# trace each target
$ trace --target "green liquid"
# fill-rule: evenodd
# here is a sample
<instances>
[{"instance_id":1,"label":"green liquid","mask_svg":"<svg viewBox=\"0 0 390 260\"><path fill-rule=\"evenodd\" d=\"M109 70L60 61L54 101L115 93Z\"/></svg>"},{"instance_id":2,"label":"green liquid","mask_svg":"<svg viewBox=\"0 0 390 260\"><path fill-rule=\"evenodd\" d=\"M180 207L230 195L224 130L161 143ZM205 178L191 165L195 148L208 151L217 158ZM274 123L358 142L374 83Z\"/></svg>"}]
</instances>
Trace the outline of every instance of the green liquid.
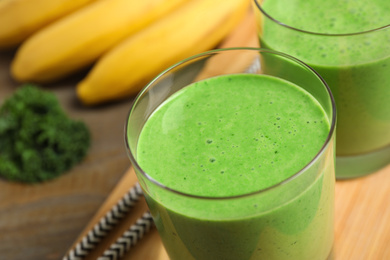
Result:
<instances>
[{"instance_id":1,"label":"green liquid","mask_svg":"<svg viewBox=\"0 0 390 260\"><path fill-rule=\"evenodd\" d=\"M304 167L314 158L325 142L330 128L328 119L319 103L309 94L297 86L277 78L267 76L238 74L227 76L222 76L195 83L177 92L161 105L146 122L141 132L137 148L137 160L142 169L155 180L172 189L195 196L222 197L242 195L270 187L290 177ZM227 200L208 200L196 198L185 198L176 194L156 189L147 190L145 195L165 246L171 259L282 259L325 259L329 253L333 239L333 197L334 173L331 163L315 163L308 173L280 189L263 194Z\"/></svg>"},{"instance_id":2,"label":"green liquid","mask_svg":"<svg viewBox=\"0 0 390 260\"><path fill-rule=\"evenodd\" d=\"M261 47L277 50L291 55L303 61L312 67L323 77L330 87L335 98L338 116L336 153L340 157L348 157L374 153L390 146L390 79L388 75L390 70L390 28L370 33L342 36L328 36L299 32L280 25L267 18L263 20L262 32L260 36ZM390 1L384 0L355 1L339 0L324 1L320 0L280 0L276 1L266 0L261 7L272 17L289 26L310 32L330 34L341 34L362 32L389 25L390 9ZM383 162L378 163L389 163L390 157L390 150L386 149Z\"/></svg>"}]
</instances>

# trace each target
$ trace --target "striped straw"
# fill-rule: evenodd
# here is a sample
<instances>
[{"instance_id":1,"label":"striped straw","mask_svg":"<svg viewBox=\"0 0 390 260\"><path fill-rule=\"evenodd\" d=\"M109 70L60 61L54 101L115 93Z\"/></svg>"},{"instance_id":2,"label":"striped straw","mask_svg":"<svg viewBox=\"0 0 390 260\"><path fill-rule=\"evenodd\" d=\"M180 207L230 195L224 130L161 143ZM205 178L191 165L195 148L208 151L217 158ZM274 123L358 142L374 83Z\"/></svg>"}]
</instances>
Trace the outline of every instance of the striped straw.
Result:
<instances>
[{"instance_id":1,"label":"striped straw","mask_svg":"<svg viewBox=\"0 0 390 260\"><path fill-rule=\"evenodd\" d=\"M101 218L99 222L88 232L72 250L70 250L66 256L64 256L62 260L81 260L85 258L95 247L115 226L130 210L136 203L143 194L142 190L138 183L137 183L112 207L110 211L107 212L105 216ZM144 232L143 231L142 235L140 231L140 235L142 236ZM134 238L135 242L138 238Z\"/></svg>"},{"instance_id":2,"label":"striped straw","mask_svg":"<svg viewBox=\"0 0 390 260\"><path fill-rule=\"evenodd\" d=\"M117 260L123 257L126 252L132 247L136 245L138 241L142 238L144 234L148 232L154 223L151 216L150 212L146 212L142 217L137 220L135 224L131 226L128 230L124 232L122 236L116 240L116 242L111 245L110 248L105 251L102 256L97 259L99 260Z\"/></svg>"}]
</instances>

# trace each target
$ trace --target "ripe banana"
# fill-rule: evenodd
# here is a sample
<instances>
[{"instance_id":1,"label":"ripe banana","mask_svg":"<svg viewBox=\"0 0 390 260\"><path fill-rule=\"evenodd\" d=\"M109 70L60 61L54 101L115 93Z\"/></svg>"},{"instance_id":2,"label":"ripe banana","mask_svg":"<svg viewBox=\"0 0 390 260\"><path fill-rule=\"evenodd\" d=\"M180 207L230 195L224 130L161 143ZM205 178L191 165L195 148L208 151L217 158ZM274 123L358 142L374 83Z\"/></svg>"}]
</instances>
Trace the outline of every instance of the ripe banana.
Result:
<instances>
[{"instance_id":1,"label":"ripe banana","mask_svg":"<svg viewBox=\"0 0 390 260\"><path fill-rule=\"evenodd\" d=\"M128 36L146 26L176 8L188 0L99 0L59 20L36 33L21 45L11 65L11 73L16 80L22 82L28 81L40 83L47 82L53 82L93 63L96 59L113 46Z\"/></svg>"},{"instance_id":2,"label":"ripe banana","mask_svg":"<svg viewBox=\"0 0 390 260\"><path fill-rule=\"evenodd\" d=\"M124 98L135 94L153 77L169 66L187 57L212 48L216 46L243 18L249 7L249 0L190 0L163 19L131 36L101 57L84 80L77 85L77 94L80 100L86 105L92 105Z\"/></svg>"},{"instance_id":3,"label":"ripe banana","mask_svg":"<svg viewBox=\"0 0 390 260\"><path fill-rule=\"evenodd\" d=\"M86 5L87 4L97 0L18 0L0 0L0 49L15 47L21 43L31 35L40 29L54 21Z\"/></svg>"}]
</instances>

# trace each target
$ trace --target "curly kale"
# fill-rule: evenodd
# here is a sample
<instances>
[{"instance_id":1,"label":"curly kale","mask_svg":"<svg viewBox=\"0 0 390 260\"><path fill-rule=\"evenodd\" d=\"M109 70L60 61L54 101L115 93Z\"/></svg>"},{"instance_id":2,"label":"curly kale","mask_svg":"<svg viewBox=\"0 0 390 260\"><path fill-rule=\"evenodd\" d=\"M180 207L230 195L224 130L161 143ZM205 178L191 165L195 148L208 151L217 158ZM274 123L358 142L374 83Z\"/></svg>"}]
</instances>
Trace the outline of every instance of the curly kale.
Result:
<instances>
[{"instance_id":1,"label":"curly kale","mask_svg":"<svg viewBox=\"0 0 390 260\"><path fill-rule=\"evenodd\" d=\"M33 85L25 85L16 91L11 97L6 100L0 108L0 175L9 180L32 183L45 181L56 177L70 169L84 158L90 146L90 133L88 128L83 122L70 119L63 110L58 101L57 97L52 93L44 91Z\"/></svg>"}]
</instances>

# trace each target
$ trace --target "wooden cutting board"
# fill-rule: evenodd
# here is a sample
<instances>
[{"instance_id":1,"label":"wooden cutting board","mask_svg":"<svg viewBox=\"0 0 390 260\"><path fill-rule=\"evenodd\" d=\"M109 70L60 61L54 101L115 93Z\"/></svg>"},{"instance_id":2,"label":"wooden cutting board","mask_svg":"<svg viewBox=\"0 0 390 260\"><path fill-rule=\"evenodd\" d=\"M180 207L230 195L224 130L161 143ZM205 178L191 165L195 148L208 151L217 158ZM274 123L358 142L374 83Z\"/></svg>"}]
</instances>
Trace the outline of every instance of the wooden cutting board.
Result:
<instances>
[{"instance_id":1,"label":"wooden cutting board","mask_svg":"<svg viewBox=\"0 0 390 260\"><path fill-rule=\"evenodd\" d=\"M334 260L390 260L390 164L389 166L373 174L357 179L338 181L336 183L335 230ZM165 260L169 259L163 247L159 236L155 228L152 228L138 244L125 255L123 259L142 260L146 259ZM131 167L125 174L115 189L82 233L77 241L103 216L128 190L137 180L134 172ZM134 209L118 226L86 259L96 259L138 218L148 209L143 198L135 207Z\"/></svg>"},{"instance_id":2,"label":"wooden cutting board","mask_svg":"<svg viewBox=\"0 0 390 260\"><path fill-rule=\"evenodd\" d=\"M356 179L339 181L336 182L335 231L334 260L390 260L390 164L389 166L373 174ZM156 230L154 227L140 242L125 255L122 259L143 260L169 260ZM134 170L130 168L90 222L81 233L75 244L95 225L128 190L137 181ZM234 47L243 46L258 47L254 18L251 11L248 15L238 27L219 47ZM138 218L148 209L142 198L137 205L99 245L86 259L96 259Z\"/></svg>"}]
</instances>

